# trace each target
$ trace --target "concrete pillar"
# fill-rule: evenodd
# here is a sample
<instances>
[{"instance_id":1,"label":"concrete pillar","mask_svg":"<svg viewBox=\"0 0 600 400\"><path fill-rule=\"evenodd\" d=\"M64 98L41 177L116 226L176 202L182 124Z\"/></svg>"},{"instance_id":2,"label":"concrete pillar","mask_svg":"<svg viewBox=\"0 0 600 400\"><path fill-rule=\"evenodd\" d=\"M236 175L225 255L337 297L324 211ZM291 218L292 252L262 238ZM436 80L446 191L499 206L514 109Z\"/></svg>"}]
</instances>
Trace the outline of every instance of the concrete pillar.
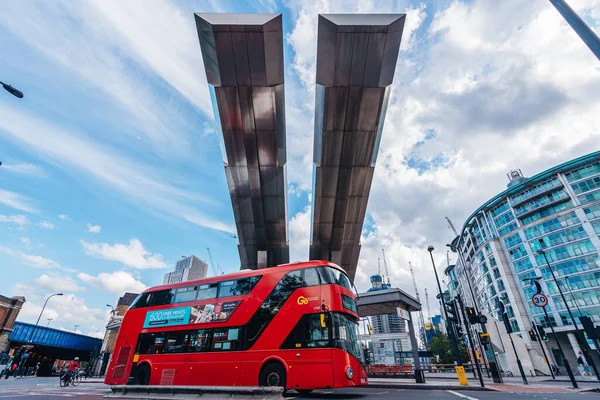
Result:
<instances>
[{"instance_id":1,"label":"concrete pillar","mask_svg":"<svg viewBox=\"0 0 600 400\"><path fill-rule=\"evenodd\" d=\"M418 354L418 344L416 339L415 330L415 326L413 318L411 313L409 312L410 319L409 321L409 334L414 362L415 382L418 383L425 383L423 372L421 368L420 361Z\"/></svg>"},{"instance_id":2,"label":"concrete pillar","mask_svg":"<svg viewBox=\"0 0 600 400\"><path fill-rule=\"evenodd\" d=\"M568 338L576 359L579 355L579 353L581 350L580 346L574 333L567 333L567 336Z\"/></svg>"}]
</instances>

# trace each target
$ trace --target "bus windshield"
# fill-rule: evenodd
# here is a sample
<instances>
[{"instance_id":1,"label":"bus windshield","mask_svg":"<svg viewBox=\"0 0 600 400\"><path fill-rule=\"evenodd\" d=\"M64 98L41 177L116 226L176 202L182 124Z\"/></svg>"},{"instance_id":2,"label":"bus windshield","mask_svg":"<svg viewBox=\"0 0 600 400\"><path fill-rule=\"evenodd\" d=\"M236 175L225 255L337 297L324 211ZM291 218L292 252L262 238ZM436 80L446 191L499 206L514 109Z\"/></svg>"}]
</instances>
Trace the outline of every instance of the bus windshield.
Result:
<instances>
[{"instance_id":1,"label":"bus windshield","mask_svg":"<svg viewBox=\"0 0 600 400\"><path fill-rule=\"evenodd\" d=\"M337 313L333 313L333 334L334 346L342 349L354 356L361 364L365 365L364 353L363 352L358 337L358 323L352 317Z\"/></svg>"}]
</instances>

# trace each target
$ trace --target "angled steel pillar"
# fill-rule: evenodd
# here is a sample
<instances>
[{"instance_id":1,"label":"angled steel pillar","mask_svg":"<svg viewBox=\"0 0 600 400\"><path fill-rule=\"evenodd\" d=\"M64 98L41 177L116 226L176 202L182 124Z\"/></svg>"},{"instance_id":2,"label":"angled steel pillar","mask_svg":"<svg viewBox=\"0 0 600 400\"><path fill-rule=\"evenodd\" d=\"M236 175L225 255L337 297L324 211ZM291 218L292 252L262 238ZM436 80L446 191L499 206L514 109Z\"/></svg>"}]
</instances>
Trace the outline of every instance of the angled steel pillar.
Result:
<instances>
[{"instance_id":1,"label":"angled steel pillar","mask_svg":"<svg viewBox=\"0 0 600 400\"><path fill-rule=\"evenodd\" d=\"M286 154L283 49L282 20L281 14L196 14L195 19L207 77L211 93L216 121L222 133L222 147L226 174L230 192L239 241L238 246L242 269L255 269L289 262L289 249L287 231L286 178L285 174Z\"/></svg>"},{"instance_id":2,"label":"angled steel pillar","mask_svg":"<svg viewBox=\"0 0 600 400\"><path fill-rule=\"evenodd\" d=\"M314 158L312 233L309 258L330 260L341 266L354 278L360 251L360 239L386 112L405 20L405 14L349 15L319 15L317 53Z\"/></svg>"}]
</instances>

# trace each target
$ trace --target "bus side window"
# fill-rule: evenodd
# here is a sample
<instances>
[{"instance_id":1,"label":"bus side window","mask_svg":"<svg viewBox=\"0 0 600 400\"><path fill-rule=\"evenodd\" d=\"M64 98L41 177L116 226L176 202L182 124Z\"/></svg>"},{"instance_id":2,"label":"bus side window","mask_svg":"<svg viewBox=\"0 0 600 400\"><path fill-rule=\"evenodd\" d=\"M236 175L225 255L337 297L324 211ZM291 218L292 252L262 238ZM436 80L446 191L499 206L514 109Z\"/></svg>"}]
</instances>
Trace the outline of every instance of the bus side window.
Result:
<instances>
[{"instance_id":1,"label":"bus side window","mask_svg":"<svg viewBox=\"0 0 600 400\"><path fill-rule=\"evenodd\" d=\"M134 302L131 307L132 309L136 308L140 308L147 307L148 305L148 301L150 293L141 293Z\"/></svg>"},{"instance_id":2,"label":"bus side window","mask_svg":"<svg viewBox=\"0 0 600 400\"><path fill-rule=\"evenodd\" d=\"M320 281L319 274L316 268L310 268L304 270L304 280L305 286L315 286L320 285Z\"/></svg>"},{"instance_id":3,"label":"bus side window","mask_svg":"<svg viewBox=\"0 0 600 400\"><path fill-rule=\"evenodd\" d=\"M191 331L188 348L188 352L203 352L210 351L210 341L212 330L195 330Z\"/></svg>"},{"instance_id":4,"label":"bus side window","mask_svg":"<svg viewBox=\"0 0 600 400\"><path fill-rule=\"evenodd\" d=\"M148 334L141 334L138 344L138 354L149 354L162 353L164 349L164 345L165 333L152 333Z\"/></svg>"},{"instance_id":5,"label":"bus side window","mask_svg":"<svg viewBox=\"0 0 600 400\"><path fill-rule=\"evenodd\" d=\"M152 353L152 350L154 346L154 338L152 334L141 334L139 338L137 350L137 353L142 354L147 354Z\"/></svg>"},{"instance_id":6,"label":"bus side window","mask_svg":"<svg viewBox=\"0 0 600 400\"><path fill-rule=\"evenodd\" d=\"M164 351L166 353L180 353L188 351L188 343L189 331L171 331L173 332L168 332L165 346Z\"/></svg>"},{"instance_id":7,"label":"bus side window","mask_svg":"<svg viewBox=\"0 0 600 400\"><path fill-rule=\"evenodd\" d=\"M170 289L163 290L150 293L149 306L153 306L166 305L171 304L174 296L174 290Z\"/></svg>"},{"instance_id":8,"label":"bus side window","mask_svg":"<svg viewBox=\"0 0 600 400\"><path fill-rule=\"evenodd\" d=\"M331 347L330 334L329 335L330 318L329 314L306 314L300 319L283 343L281 349L307 348L318 347ZM321 315L324 315L324 321L322 321ZM326 327L323 327L323 322L325 322Z\"/></svg>"},{"instance_id":9,"label":"bus side window","mask_svg":"<svg viewBox=\"0 0 600 400\"><path fill-rule=\"evenodd\" d=\"M217 297L217 292L218 284L217 283L213 283L209 284L199 285L198 294L197 300L200 300L213 299Z\"/></svg>"},{"instance_id":10,"label":"bus side window","mask_svg":"<svg viewBox=\"0 0 600 400\"><path fill-rule=\"evenodd\" d=\"M190 287L180 288L176 290L175 298L174 303L188 302L196 300L197 288L197 286L192 286L194 287Z\"/></svg>"}]
</instances>

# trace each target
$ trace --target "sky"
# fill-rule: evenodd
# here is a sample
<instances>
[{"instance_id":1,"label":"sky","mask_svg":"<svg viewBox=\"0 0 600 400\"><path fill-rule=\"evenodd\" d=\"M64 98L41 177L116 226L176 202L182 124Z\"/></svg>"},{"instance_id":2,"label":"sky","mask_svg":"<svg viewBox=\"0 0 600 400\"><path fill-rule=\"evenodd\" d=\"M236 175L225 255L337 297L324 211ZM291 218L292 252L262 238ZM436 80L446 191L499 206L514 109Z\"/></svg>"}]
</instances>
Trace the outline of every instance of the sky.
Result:
<instances>
[{"instance_id":1,"label":"sky","mask_svg":"<svg viewBox=\"0 0 600 400\"><path fill-rule=\"evenodd\" d=\"M409 267L411 262L422 299L426 288L432 296L437 292L427 246L435 245L434 258L441 274L447 263L446 245L454 236L444 218L449 217L459 230L472 211L506 188L508 170L520 168L527 177L600 148L600 63L547 0L400 1L236 1L151 1L88 0L79 2L5 1L0 16L0 80L16 87L26 95L21 101L2 90L0 97L0 295L27 297L18 320L35 322L49 293L64 292L50 300L39 324L102 337L111 305L126 291L137 292L159 283L180 257L194 254L208 262L208 247L218 268L230 273L239 269L234 220L194 19L193 12L266 12L283 14L286 91L288 210L291 261L308 259L311 205L313 133L314 107L317 14L322 13L407 13L407 17L364 227L356 285L366 291L384 248L391 284L414 294ZM567 0L594 30L600 32L600 0ZM431 299L432 314L438 313Z\"/></svg>"}]
</instances>

